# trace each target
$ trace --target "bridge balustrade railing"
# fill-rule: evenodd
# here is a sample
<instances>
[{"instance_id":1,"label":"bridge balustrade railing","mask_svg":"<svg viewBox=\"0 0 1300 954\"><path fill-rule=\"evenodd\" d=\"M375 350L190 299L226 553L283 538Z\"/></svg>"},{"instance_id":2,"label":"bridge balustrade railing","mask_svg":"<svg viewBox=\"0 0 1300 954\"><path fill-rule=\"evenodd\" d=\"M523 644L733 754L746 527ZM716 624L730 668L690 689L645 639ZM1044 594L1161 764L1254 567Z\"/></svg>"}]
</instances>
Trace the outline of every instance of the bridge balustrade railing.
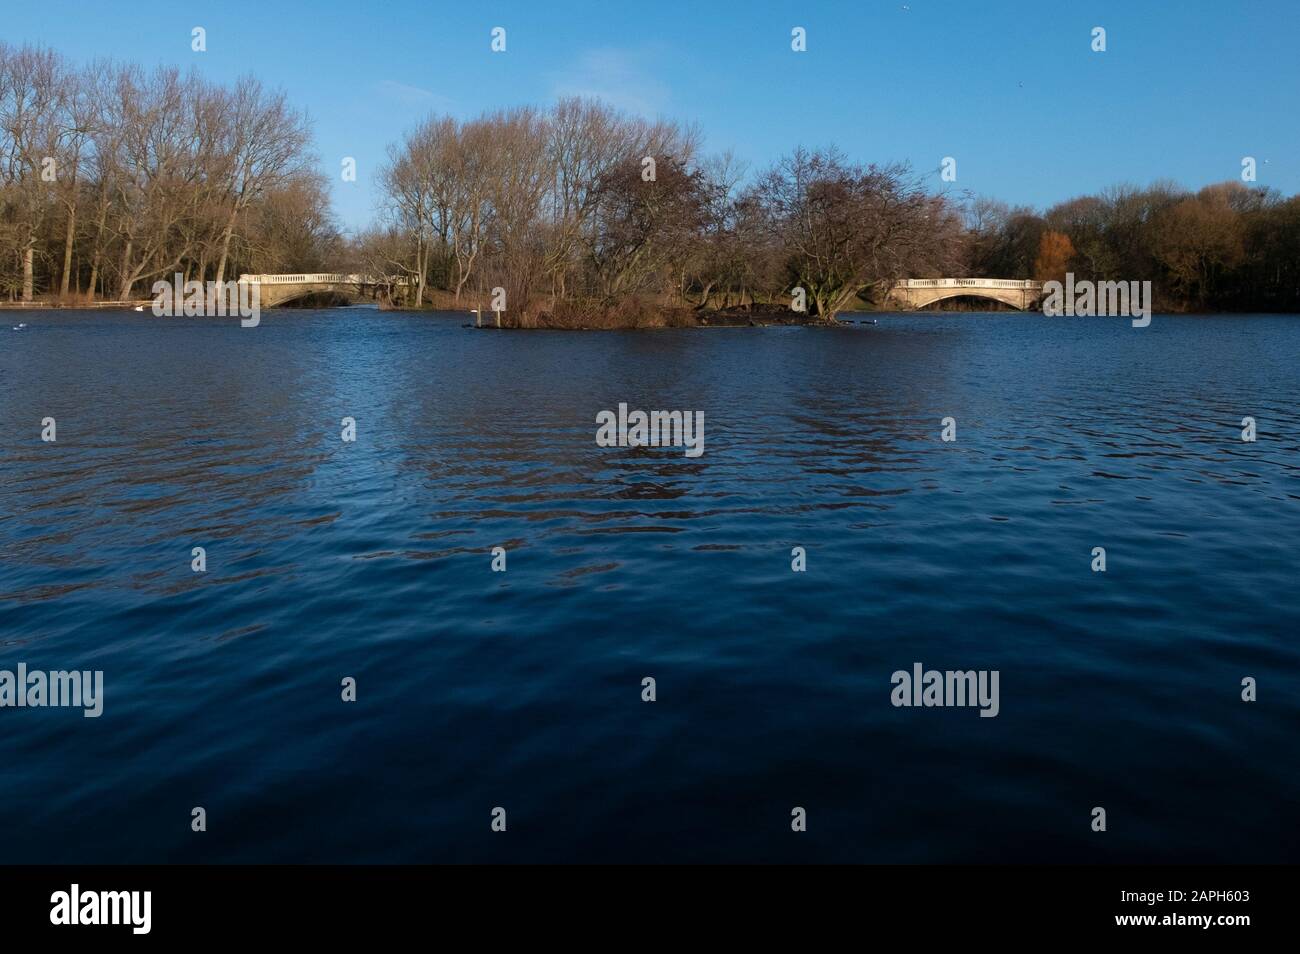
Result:
<instances>
[{"instance_id":1,"label":"bridge balustrade railing","mask_svg":"<svg viewBox=\"0 0 1300 954\"><path fill-rule=\"evenodd\" d=\"M1024 289L1039 289L1042 283L1030 280L987 279L983 278L942 278L940 279L907 279L898 281L894 287L899 288L935 288L958 287Z\"/></svg>"},{"instance_id":2,"label":"bridge balustrade railing","mask_svg":"<svg viewBox=\"0 0 1300 954\"><path fill-rule=\"evenodd\" d=\"M407 284L407 279L403 277L376 277L367 275L314 273L315 274L244 274L239 277L238 282L253 284L383 284Z\"/></svg>"}]
</instances>

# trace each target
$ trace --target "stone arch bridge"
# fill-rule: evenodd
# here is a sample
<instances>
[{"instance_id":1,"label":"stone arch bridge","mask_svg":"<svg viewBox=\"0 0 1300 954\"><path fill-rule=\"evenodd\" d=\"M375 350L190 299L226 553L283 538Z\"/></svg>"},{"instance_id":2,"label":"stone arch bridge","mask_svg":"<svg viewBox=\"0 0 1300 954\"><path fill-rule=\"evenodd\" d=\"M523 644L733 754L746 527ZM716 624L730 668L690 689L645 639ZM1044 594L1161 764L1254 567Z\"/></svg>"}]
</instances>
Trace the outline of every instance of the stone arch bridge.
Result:
<instances>
[{"instance_id":1,"label":"stone arch bridge","mask_svg":"<svg viewBox=\"0 0 1300 954\"><path fill-rule=\"evenodd\" d=\"M260 286L260 307L269 308L278 306L310 294L321 293L335 293L352 299L359 298L377 299L381 293L407 284L407 279L390 277L349 274L307 273L303 274L244 274L239 276L238 283Z\"/></svg>"},{"instance_id":2,"label":"stone arch bridge","mask_svg":"<svg viewBox=\"0 0 1300 954\"><path fill-rule=\"evenodd\" d=\"M906 309L922 309L946 299L960 297L978 297L997 301L1021 310L1026 310L1034 306L1042 295L1043 283L1034 281L982 278L940 278L936 279L909 279L896 282L890 289L885 299L887 304L894 304Z\"/></svg>"}]
</instances>

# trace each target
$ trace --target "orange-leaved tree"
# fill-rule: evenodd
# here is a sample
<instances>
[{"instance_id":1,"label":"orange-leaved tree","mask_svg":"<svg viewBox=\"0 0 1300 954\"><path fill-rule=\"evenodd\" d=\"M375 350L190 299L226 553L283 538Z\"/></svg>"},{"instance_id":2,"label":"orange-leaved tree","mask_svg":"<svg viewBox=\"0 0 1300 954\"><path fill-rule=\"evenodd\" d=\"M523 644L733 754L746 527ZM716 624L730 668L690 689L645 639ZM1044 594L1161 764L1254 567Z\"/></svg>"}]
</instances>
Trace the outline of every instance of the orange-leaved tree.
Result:
<instances>
[{"instance_id":1,"label":"orange-leaved tree","mask_svg":"<svg viewBox=\"0 0 1300 954\"><path fill-rule=\"evenodd\" d=\"M1035 264L1035 279L1043 282L1063 279L1075 251L1069 236L1061 232L1050 230L1043 232L1040 240L1038 253Z\"/></svg>"}]
</instances>

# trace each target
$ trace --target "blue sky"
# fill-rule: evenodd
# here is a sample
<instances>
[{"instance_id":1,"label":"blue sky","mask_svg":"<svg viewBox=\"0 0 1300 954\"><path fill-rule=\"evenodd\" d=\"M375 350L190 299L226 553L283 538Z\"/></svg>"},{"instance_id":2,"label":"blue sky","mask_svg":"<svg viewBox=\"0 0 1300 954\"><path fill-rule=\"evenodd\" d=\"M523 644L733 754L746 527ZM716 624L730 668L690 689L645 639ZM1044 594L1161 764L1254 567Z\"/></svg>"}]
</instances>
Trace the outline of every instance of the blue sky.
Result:
<instances>
[{"instance_id":1,"label":"blue sky","mask_svg":"<svg viewBox=\"0 0 1300 954\"><path fill-rule=\"evenodd\" d=\"M285 90L313 119L322 166L334 183L335 210L346 229L367 224L378 200L373 177L389 143L431 110L468 118L485 109L528 103L543 105L566 93L596 94L627 110L700 123L708 149L730 149L758 168L797 145L835 145L864 162L905 159L936 178L943 156L958 159L955 188L1040 207L1115 183L1171 178L1191 187L1239 176L1242 156L1257 157L1259 184L1300 193L1300 4L1295 0L950 0L769 2L765 0L533 0L519 3L329 0L302 2L100 0L7 1L0 12L6 42L41 42L79 60L108 55L143 63L193 65L210 78L226 81L248 71ZM357 158L358 182L342 183L339 164L345 155ZM789 34L795 25L807 29L808 51L792 53ZM507 29L507 52L490 52L490 31L498 25ZM208 51L191 52L191 28L206 28ZM1089 49L1095 25L1107 29L1107 52Z\"/></svg>"}]
</instances>

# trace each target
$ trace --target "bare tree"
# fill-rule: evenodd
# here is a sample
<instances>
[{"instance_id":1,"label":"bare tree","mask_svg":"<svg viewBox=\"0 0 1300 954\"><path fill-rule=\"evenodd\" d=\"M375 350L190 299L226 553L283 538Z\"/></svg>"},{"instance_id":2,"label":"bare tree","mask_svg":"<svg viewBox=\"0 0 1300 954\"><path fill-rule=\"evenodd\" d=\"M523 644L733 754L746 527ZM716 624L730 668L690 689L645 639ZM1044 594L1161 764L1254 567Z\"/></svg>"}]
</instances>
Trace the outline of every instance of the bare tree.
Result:
<instances>
[{"instance_id":1,"label":"bare tree","mask_svg":"<svg viewBox=\"0 0 1300 954\"><path fill-rule=\"evenodd\" d=\"M416 284L415 303L423 303L432 259L444 267L453 253L454 232L464 220L463 210L457 205L462 191L455 172L459 164L460 133L455 121L448 117L429 117L406 136L400 146L389 147L389 163L380 173L388 199L388 212L395 226L414 240L414 253L411 265L401 267Z\"/></svg>"},{"instance_id":2,"label":"bare tree","mask_svg":"<svg viewBox=\"0 0 1300 954\"><path fill-rule=\"evenodd\" d=\"M223 281L230 247L239 218L251 203L283 185L304 169L310 136L305 117L287 106L284 92L268 92L254 77L246 76L239 80L229 97L211 96L211 101L218 102L224 98L223 108L211 118L223 127L218 134L221 163L217 170L227 176L225 202L229 211L223 234L215 279Z\"/></svg>"},{"instance_id":3,"label":"bare tree","mask_svg":"<svg viewBox=\"0 0 1300 954\"><path fill-rule=\"evenodd\" d=\"M640 161L629 159L605 175L597 187L599 209L588 249L603 298L610 301L643 291L652 277L663 272L672 262L682 263L707 220L707 197L703 175L671 157L661 157L653 180L644 180Z\"/></svg>"},{"instance_id":4,"label":"bare tree","mask_svg":"<svg viewBox=\"0 0 1300 954\"><path fill-rule=\"evenodd\" d=\"M927 194L905 164L859 166L850 163L835 150L810 152L800 148L761 177L753 194L769 230L787 251L792 284L804 288L820 320L830 321L857 296L880 291L895 280L923 271L947 273L957 265L961 219L946 198Z\"/></svg>"},{"instance_id":5,"label":"bare tree","mask_svg":"<svg viewBox=\"0 0 1300 954\"><path fill-rule=\"evenodd\" d=\"M0 46L0 178L5 188L5 217L8 221L9 251L21 261L21 293L23 301L31 301L34 293L35 259L40 231L53 205L54 186L57 181L58 114L65 91L64 67L60 58L51 51L28 47L15 50Z\"/></svg>"}]
</instances>

